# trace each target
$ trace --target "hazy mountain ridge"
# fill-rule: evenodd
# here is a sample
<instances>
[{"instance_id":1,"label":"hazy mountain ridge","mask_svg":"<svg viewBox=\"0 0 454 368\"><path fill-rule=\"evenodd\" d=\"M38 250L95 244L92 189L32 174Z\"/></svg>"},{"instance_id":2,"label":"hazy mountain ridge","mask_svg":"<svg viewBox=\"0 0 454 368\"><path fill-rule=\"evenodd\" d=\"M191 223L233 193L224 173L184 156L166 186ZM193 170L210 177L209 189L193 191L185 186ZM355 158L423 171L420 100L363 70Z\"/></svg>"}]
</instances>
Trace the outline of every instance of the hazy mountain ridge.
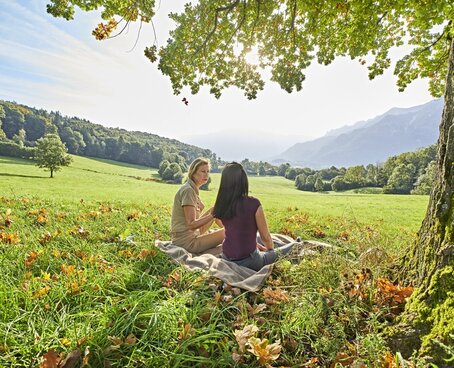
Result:
<instances>
[{"instance_id":1,"label":"hazy mountain ridge","mask_svg":"<svg viewBox=\"0 0 454 368\"><path fill-rule=\"evenodd\" d=\"M217 132L185 137L184 141L197 146L206 147L217 154L222 159L228 161L234 160L240 161L246 158L253 161L270 161L270 157L274 157L296 141L305 141L311 138L295 134L272 133L264 131L250 130L246 130L241 132L225 129L225 130Z\"/></svg>"},{"instance_id":2,"label":"hazy mountain ridge","mask_svg":"<svg viewBox=\"0 0 454 368\"><path fill-rule=\"evenodd\" d=\"M287 161L296 166L305 166L313 168L318 168L332 166L351 166L385 161L388 157L408 151L414 150L435 143L438 137L438 132L443 106L443 99L437 99L422 105L408 108L393 108L383 114L371 119L346 126L328 132L325 136L311 141L295 144L279 155L273 158L273 162Z\"/></svg>"}]
</instances>

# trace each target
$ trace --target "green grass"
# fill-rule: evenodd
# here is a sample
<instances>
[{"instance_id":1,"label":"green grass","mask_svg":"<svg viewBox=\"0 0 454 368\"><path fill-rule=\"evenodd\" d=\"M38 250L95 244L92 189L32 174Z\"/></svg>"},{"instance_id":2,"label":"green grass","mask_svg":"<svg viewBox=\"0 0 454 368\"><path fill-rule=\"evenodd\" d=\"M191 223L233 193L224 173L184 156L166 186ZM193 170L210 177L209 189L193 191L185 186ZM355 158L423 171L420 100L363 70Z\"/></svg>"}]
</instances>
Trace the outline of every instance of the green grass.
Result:
<instances>
[{"instance_id":1,"label":"green grass","mask_svg":"<svg viewBox=\"0 0 454 368\"><path fill-rule=\"evenodd\" d=\"M302 258L295 255L278 262L265 287L288 294L288 300L266 305L265 310L255 313L250 310L268 302L263 290L257 293L232 291L204 273L191 272L170 262L154 245L155 239L168 239L171 203L178 186L145 180L157 177L155 170L108 161L74 157L74 164L56 173L53 179L29 161L0 157L0 264L2 268L0 287L0 366L11 367L38 366L44 354L52 349L64 355L77 349L87 353L90 367L230 367L235 365L231 354L240 351L233 332L250 324L258 326L257 337L282 344L282 351L275 365L300 366L317 357L319 366L331 366L344 355L372 367L379 367L387 346L380 332L384 324L390 323L401 306L378 303L375 279L386 275L388 266L413 240L423 217L428 198L424 196L405 196L346 193L311 193L296 191L292 182L280 177L250 177L251 194L262 201L272 231L321 240L338 246L338 251ZM213 173L212 189L200 194L207 205L213 205L220 176ZM246 350L237 366L259 367L256 358ZM373 278L360 281L363 268L372 270Z\"/></svg>"},{"instance_id":2,"label":"green grass","mask_svg":"<svg viewBox=\"0 0 454 368\"><path fill-rule=\"evenodd\" d=\"M139 204L144 203L162 204L170 207L178 185L165 184L146 180L159 178L156 170L133 165L119 163L106 160L92 159L76 156L72 165L57 173L53 179L49 178L47 173L33 165L31 161L0 157L0 181L3 195L18 196L37 196L44 199L54 199L68 201L90 200L95 201L116 201ZM268 215L273 231L278 231L287 212L304 212L317 223L323 218L343 222L348 226L355 226L359 223L379 227L387 233L397 235L401 232L414 232L418 230L425 212L428 200L428 196L411 196L364 194L360 195L352 192L340 193L331 192L322 194L297 191L292 182L281 177L250 177L250 194L260 199ZM202 198L209 206L214 203L221 174L212 174L212 184L210 190L202 193Z\"/></svg>"}]
</instances>

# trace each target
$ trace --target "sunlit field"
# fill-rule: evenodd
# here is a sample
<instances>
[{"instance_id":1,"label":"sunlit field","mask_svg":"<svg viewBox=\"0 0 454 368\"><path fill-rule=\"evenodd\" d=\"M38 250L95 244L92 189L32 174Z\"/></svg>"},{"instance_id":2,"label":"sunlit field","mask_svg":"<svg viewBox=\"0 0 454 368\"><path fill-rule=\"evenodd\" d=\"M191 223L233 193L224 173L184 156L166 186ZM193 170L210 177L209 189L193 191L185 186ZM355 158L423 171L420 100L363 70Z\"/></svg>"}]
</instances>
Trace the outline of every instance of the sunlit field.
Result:
<instances>
[{"instance_id":1,"label":"sunlit field","mask_svg":"<svg viewBox=\"0 0 454 368\"><path fill-rule=\"evenodd\" d=\"M278 262L262 290L256 293L244 292L230 288L202 272L191 272L171 262L153 245L156 239L169 239L170 208L178 185L160 183L156 170L104 160L75 157L72 165L56 173L54 178L28 161L0 156L0 260L2 267L0 293L0 366L13 367L38 366L52 357L59 360L74 354L81 365L93 367L243 367L285 366L331 367L347 359L367 367L388 367L392 357L380 332L401 310L408 289L386 283L387 269L411 244L423 218L429 197L344 193L310 193L297 191L292 182L280 177L250 177L250 192L262 201L272 231L328 243L336 246L334 251L306 257L295 254ZM212 174L211 190L200 193L207 206L214 203L220 174ZM246 345L241 345L240 334L242 330Z\"/></svg>"}]
</instances>

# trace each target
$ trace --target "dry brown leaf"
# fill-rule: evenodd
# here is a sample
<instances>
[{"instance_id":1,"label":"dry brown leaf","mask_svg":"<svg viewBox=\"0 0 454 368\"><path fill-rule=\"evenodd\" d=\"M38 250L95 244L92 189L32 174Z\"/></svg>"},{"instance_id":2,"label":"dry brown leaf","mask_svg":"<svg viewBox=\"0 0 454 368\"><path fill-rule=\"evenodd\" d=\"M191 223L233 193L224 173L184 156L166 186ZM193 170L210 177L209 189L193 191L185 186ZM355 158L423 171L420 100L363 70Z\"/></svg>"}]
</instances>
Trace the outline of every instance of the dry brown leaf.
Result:
<instances>
[{"instance_id":1,"label":"dry brown leaf","mask_svg":"<svg viewBox=\"0 0 454 368\"><path fill-rule=\"evenodd\" d=\"M239 349L240 353L243 353L245 347L248 342L249 339L255 335L258 331L258 327L254 325L247 325L241 330L236 330L234 331L234 335L239 346Z\"/></svg>"},{"instance_id":2,"label":"dry brown leaf","mask_svg":"<svg viewBox=\"0 0 454 368\"><path fill-rule=\"evenodd\" d=\"M319 358L314 357L312 358L308 361L301 366L303 367L313 368L317 367L318 359Z\"/></svg>"},{"instance_id":3,"label":"dry brown leaf","mask_svg":"<svg viewBox=\"0 0 454 368\"><path fill-rule=\"evenodd\" d=\"M70 265L62 264L61 266L61 270L63 274L69 275L73 274L75 271L75 265Z\"/></svg>"},{"instance_id":4,"label":"dry brown leaf","mask_svg":"<svg viewBox=\"0 0 454 368\"><path fill-rule=\"evenodd\" d=\"M72 368L76 366L79 362L81 357L81 353L80 349L77 349L70 352L63 361L62 360L58 366L58 368Z\"/></svg>"},{"instance_id":5,"label":"dry brown leaf","mask_svg":"<svg viewBox=\"0 0 454 368\"><path fill-rule=\"evenodd\" d=\"M137 258L142 259L142 260L145 259L150 256L152 257L156 255L157 254L157 250L155 249L142 249L138 255Z\"/></svg>"},{"instance_id":6,"label":"dry brown leaf","mask_svg":"<svg viewBox=\"0 0 454 368\"><path fill-rule=\"evenodd\" d=\"M255 337L251 337L247 343L251 349L247 350L257 357L259 364L264 365L276 360L279 358L282 347L280 344L280 340L277 340L274 344L269 344L269 341L266 339L260 339Z\"/></svg>"},{"instance_id":7,"label":"dry brown leaf","mask_svg":"<svg viewBox=\"0 0 454 368\"><path fill-rule=\"evenodd\" d=\"M178 339L178 340L182 341L191 336L191 335L195 330L193 329L191 324L188 323L184 325L183 330L179 332Z\"/></svg>"},{"instance_id":8,"label":"dry brown leaf","mask_svg":"<svg viewBox=\"0 0 454 368\"><path fill-rule=\"evenodd\" d=\"M136 344L137 340L137 337L132 334L129 334L124 340L124 344L128 346L132 346Z\"/></svg>"},{"instance_id":9,"label":"dry brown leaf","mask_svg":"<svg viewBox=\"0 0 454 368\"><path fill-rule=\"evenodd\" d=\"M132 211L131 213L127 215L127 219L128 221L135 220L141 217L142 216L142 212L135 210L136 211Z\"/></svg>"},{"instance_id":10,"label":"dry brown leaf","mask_svg":"<svg viewBox=\"0 0 454 368\"><path fill-rule=\"evenodd\" d=\"M87 336L85 336L77 340L77 346L79 347L85 343L88 339L89 337Z\"/></svg>"},{"instance_id":11,"label":"dry brown leaf","mask_svg":"<svg viewBox=\"0 0 454 368\"><path fill-rule=\"evenodd\" d=\"M338 352L336 355L336 358L333 363L329 366L332 368L338 367L338 364L344 367L348 367L353 363L355 359L354 357L349 355L346 353L342 352Z\"/></svg>"},{"instance_id":12,"label":"dry brown leaf","mask_svg":"<svg viewBox=\"0 0 454 368\"><path fill-rule=\"evenodd\" d=\"M411 295L413 291L413 287L402 287L398 285L394 285L392 282L385 278L378 278L377 281L377 286L378 290L376 294L376 299L377 303L382 304L389 304L392 306L396 306L405 302Z\"/></svg>"},{"instance_id":13,"label":"dry brown leaf","mask_svg":"<svg viewBox=\"0 0 454 368\"><path fill-rule=\"evenodd\" d=\"M59 368L59 363L61 362L61 358L59 354L53 349L50 349L48 352L43 355L43 360L40 365L40 368Z\"/></svg>"},{"instance_id":14,"label":"dry brown leaf","mask_svg":"<svg viewBox=\"0 0 454 368\"><path fill-rule=\"evenodd\" d=\"M12 244L10 245L16 244L20 242L20 238L18 234L16 233L7 233L1 232L0 235L0 242L7 244Z\"/></svg>"},{"instance_id":15,"label":"dry brown leaf","mask_svg":"<svg viewBox=\"0 0 454 368\"><path fill-rule=\"evenodd\" d=\"M216 291L214 295L214 299L216 303L219 303L220 302L222 298L222 294L218 291Z\"/></svg>"},{"instance_id":16,"label":"dry brown leaf","mask_svg":"<svg viewBox=\"0 0 454 368\"><path fill-rule=\"evenodd\" d=\"M31 267L35 262L40 254L39 253L35 251L31 251L27 256L25 260L25 266L27 267Z\"/></svg>"},{"instance_id":17,"label":"dry brown leaf","mask_svg":"<svg viewBox=\"0 0 454 368\"><path fill-rule=\"evenodd\" d=\"M84 353L84 355L82 363L82 367L88 366L89 364L89 359L91 356L90 347L88 346L86 346Z\"/></svg>"},{"instance_id":18,"label":"dry brown leaf","mask_svg":"<svg viewBox=\"0 0 454 368\"><path fill-rule=\"evenodd\" d=\"M273 290L273 289L269 287L263 290L263 296L264 294L266 304L276 304L282 302L286 302L290 299L289 298L287 291L277 288Z\"/></svg>"},{"instance_id":19,"label":"dry brown leaf","mask_svg":"<svg viewBox=\"0 0 454 368\"><path fill-rule=\"evenodd\" d=\"M46 285L46 286L40 289L32 294L32 298L35 299L43 297L49 293L50 289L50 287Z\"/></svg>"},{"instance_id":20,"label":"dry brown leaf","mask_svg":"<svg viewBox=\"0 0 454 368\"><path fill-rule=\"evenodd\" d=\"M244 362L244 356L234 351L232 354L232 360L237 364L245 363Z\"/></svg>"},{"instance_id":21,"label":"dry brown leaf","mask_svg":"<svg viewBox=\"0 0 454 368\"><path fill-rule=\"evenodd\" d=\"M253 313L254 315L258 314L266 309L266 307L267 307L265 303L260 303L262 304L254 305L253 308Z\"/></svg>"},{"instance_id":22,"label":"dry brown leaf","mask_svg":"<svg viewBox=\"0 0 454 368\"><path fill-rule=\"evenodd\" d=\"M108 336L108 340L110 341L113 346L119 346L123 343L123 339L119 337L113 336Z\"/></svg>"}]
</instances>

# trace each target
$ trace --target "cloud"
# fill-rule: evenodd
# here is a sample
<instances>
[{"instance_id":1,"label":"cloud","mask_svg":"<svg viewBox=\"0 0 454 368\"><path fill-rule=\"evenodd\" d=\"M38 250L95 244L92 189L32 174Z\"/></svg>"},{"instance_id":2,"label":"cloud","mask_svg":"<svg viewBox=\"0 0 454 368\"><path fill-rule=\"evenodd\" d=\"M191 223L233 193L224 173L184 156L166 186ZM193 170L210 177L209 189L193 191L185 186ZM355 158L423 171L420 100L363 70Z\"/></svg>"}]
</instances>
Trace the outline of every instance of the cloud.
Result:
<instances>
[{"instance_id":1,"label":"cloud","mask_svg":"<svg viewBox=\"0 0 454 368\"><path fill-rule=\"evenodd\" d=\"M131 71L137 72L141 67L126 53L121 54L121 47L126 45L127 41L122 40L114 45L99 45L90 46L90 42L75 37L56 26L53 22L58 22L45 13L38 15L17 3L0 0L0 7L3 21L0 27L0 79L2 87L0 93L3 98L16 98L18 102L40 104L48 109L52 103L53 109L60 108L72 113L80 112L80 105L88 114L97 115L93 110L107 103L115 108L124 93L137 89L133 84L138 82L127 73ZM88 14L93 20L98 19L96 14ZM88 39L89 29L85 29L86 34Z\"/></svg>"},{"instance_id":2,"label":"cloud","mask_svg":"<svg viewBox=\"0 0 454 368\"><path fill-rule=\"evenodd\" d=\"M154 43L154 34L151 25L143 25L136 47L128 53L137 40L139 25L131 25L125 34L107 41L98 42L89 34L99 21L99 12L76 12L75 20L70 22L54 18L46 13L45 6L48 0L0 0L0 98L50 110L59 110L64 114L88 119L95 123L149 132L179 139L192 135L220 132L227 127L240 132L247 128L259 131L265 130L301 136L319 136L331 129L375 116L394 106L408 106L420 104L430 99L426 82L415 83L403 94L398 94L391 71L371 82L367 79L367 69L346 59L339 59L327 67L313 65L306 72L307 77L302 92L289 95L270 81L255 101L247 101L241 92L234 88L225 91L220 100L216 100L204 87L197 96L190 96L186 90L179 96L174 96L170 83L143 55L144 46ZM176 5L172 2L163 2L155 23L160 43L166 39L166 32L172 25L165 15ZM181 101L182 97L189 98L189 106L185 106ZM178 0L176 6L185 3Z\"/></svg>"}]
</instances>

